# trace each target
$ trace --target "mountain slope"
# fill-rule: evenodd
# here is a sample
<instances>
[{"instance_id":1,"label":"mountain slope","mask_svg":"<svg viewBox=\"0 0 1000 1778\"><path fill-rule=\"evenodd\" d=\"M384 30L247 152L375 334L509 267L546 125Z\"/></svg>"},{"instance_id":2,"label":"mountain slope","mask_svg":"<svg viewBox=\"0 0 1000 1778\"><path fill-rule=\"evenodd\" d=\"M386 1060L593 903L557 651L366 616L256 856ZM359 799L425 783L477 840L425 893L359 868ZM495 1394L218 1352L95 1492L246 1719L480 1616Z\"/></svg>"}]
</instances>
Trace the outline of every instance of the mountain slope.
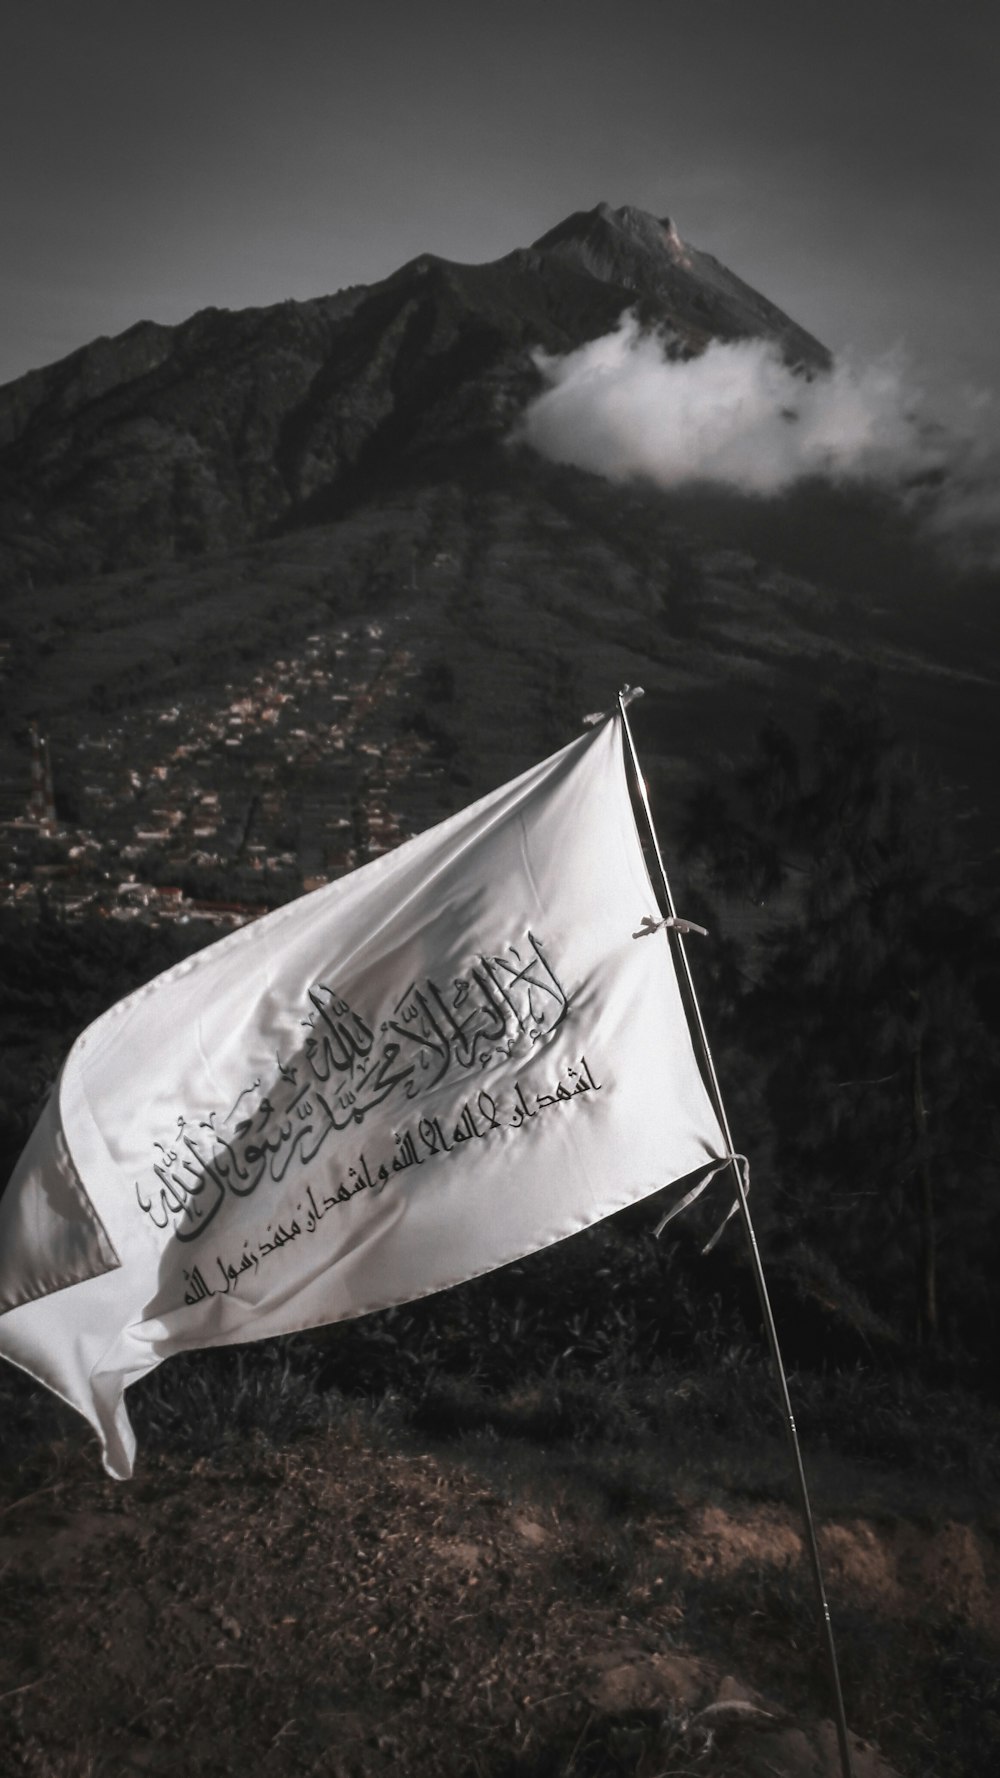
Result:
<instances>
[{"instance_id":1,"label":"mountain slope","mask_svg":"<svg viewBox=\"0 0 1000 1778\"><path fill-rule=\"evenodd\" d=\"M696 350L710 338L772 338L792 361L815 370L829 363L824 348L712 258L684 246L675 230L636 210L601 207L569 219L533 245L484 266L466 266L423 255L380 283L321 299L235 313L205 310L175 329L142 322L115 340L101 340L0 390L0 567L9 581L29 574L34 584L236 547L282 526L326 516L358 492L443 456L451 462L502 437L538 382L531 349L564 352L610 330L625 307L638 303L645 319L666 329L681 350Z\"/></svg>"},{"instance_id":2,"label":"mountain slope","mask_svg":"<svg viewBox=\"0 0 1000 1778\"><path fill-rule=\"evenodd\" d=\"M129 868L177 881L175 854L199 850L186 817L163 856L130 831L158 831L124 774L162 766L175 814L211 790L221 801L220 834L247 835L249 791L227 706L295 670L319 647L334 683L349 671L334 629L347 628L351 686L379 676L378 654L405 653L408 689L385 730L431 735L441 804L416 779L410 808L397 785L400 818L410 831L556 747L626 679L648 687L641 724L650 770L677 800L690 776L743 753L767 713L803 726L821 693L877 668L890 712L928 764L956 786L979 851L996 848L989 744L997 707L996 647L999 604L990 583L960 583L933 558L903 512L878 492L803 484L779 500L748 500L721 488L664 493L557 467L510 443L516 418L540 383L532 351L562 352L609 331L628 305L666 330L676 351L695 351L709 320L715 338L767 337L808 373L827 362L824 349L773 306L655 217L600 205L490 265L464 266L422 255L380 283L308 302L232 314L207 311L172 329L144 323L0 390L0 565L7 570L0 633L7 721L0 733L0 816L20 814L28 796L32 718L50 738L61 804L82 827L121 845ZM337 837L295 841L291 799L259 791L252 844L295 856L305 875L343 867ZM323 700L257 733L262 785L303 749L293 730L331 721ZM351 755L326 746L308 769L315 807L353 807L359 797ZM204 735L203 765L161 751L172 722ZM97 780L87 748L121 759L121 779ZM228 842L212 848L228 869Z\"/></svg>"}]
</instances>

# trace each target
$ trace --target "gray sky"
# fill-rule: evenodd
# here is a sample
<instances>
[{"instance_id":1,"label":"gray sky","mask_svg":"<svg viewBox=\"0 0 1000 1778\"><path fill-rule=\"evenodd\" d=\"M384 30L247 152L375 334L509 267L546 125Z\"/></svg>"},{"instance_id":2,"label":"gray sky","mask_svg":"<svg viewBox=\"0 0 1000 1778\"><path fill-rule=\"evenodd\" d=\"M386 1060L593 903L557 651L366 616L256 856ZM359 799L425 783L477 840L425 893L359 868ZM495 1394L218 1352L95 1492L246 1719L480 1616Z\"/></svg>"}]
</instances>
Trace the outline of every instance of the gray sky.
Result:
<instances>
[{"instance_id":1,"label":"gray sky","mask_svg":"<svg viewBox=\"0 0 1000 1778\"><path fill-rule=\"evenodd\" d=\"M383 276L421 250L471 262L494 258L601 200L672 215L691 243L713 253L830 345L870 354L904 342L920 379L954 375L1000 392L998 175L1000 167L1000 25L979 0L520 0L161 0L6 0L0 25L0 382L144 317L172 323L209 304L232 308L316 295Z\"/></svg>"}]
</instances>

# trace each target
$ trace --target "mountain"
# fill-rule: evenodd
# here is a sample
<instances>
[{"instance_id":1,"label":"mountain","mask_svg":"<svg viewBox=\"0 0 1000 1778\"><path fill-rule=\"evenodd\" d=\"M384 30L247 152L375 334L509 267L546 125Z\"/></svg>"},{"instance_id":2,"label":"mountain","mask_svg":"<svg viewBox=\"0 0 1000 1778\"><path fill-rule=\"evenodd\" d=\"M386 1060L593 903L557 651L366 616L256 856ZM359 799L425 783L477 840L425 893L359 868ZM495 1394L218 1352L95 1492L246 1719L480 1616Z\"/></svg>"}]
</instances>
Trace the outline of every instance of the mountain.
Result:
<instances>
[{"instance_id":1,"label":"mountain","mask_svg":"<svg viewBox=\"0 0 1000 1778\"><path fill-rule=\"evenodd\" d=\"M634 293L649 313L665 320L689 350L698 350L712 339L766 338L776 340L789 363L813 371L831 368L829 351L774 305L712 257L683 241L670 217L659 219L628 205L616 211L604 202L591 212L575 213L536 242L533 251L543 259L557 259L567 266L576 266L601 281Z\"/></svg>"},{"instance_id":2,"label":"mountain","mask_svg":"<svg viewBox=\"0 0 1000 1778\"><path fill-rule=\"evenodd\" d=\"M207 309L176 328L144 322L0 389L0 672L8 717L0 733L0 815L22 812L30 789L32 719L49 735L60 811L103 852L102 871L177 881L185 858L206 855L206 871L270 857L272 899L371 847L374 783L399 832L412 831L560 744L625 681L646 685L641 738L670 819L694 773L728 768L769 712L802 726L822 692L877 669L891 712L929 764L952 782L979 845L994 847L989 745L997 701L995 586L961 579L935 557L902 508L877 490L804 483L779 500L753 500L716 486L669 494L547 463L513 438L525 404L542 386L534 352L562 353L609 332L630 307L679 354L697 353L709 340L770 339L805 377L829 366L825 348L713 258L684 243L672 221L601 203L493 263L470 267L423 254L378 284L236 314ZM391 782L375 762L394 746L402 762Z\"/></svg>"},{"instance_id":3,"label":"mountain","mask_svg":"<svg viewBox=\"0 0 1000 1778\"><path fill-rule=\"evenodd\" d=\"M629 304L670 333L681 350L699 350L710 337L774 339L791 361L815 370L829 363L823 347L711 257L685 246L671 223L603 204L490 265L468 266L422 255L380 283L322 299L234 313L205 310L177 328L142 322L117 339L99 341L0 390L0 521L6 573L45 580L222 550L326 514L367 486L429 461L454 460L499 439L539 381L529 354L534 347L558 354L609 331Z\"/></svg>"}]
</instances>

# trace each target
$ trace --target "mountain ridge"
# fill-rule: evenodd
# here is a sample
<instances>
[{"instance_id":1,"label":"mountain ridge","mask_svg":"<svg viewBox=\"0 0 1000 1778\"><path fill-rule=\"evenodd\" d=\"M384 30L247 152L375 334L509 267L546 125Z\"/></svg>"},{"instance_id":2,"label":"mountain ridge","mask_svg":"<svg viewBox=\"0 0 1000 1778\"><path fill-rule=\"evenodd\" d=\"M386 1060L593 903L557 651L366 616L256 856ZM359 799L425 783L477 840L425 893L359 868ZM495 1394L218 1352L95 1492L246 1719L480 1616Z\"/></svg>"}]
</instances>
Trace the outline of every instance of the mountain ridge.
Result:
<instances>
[{"instance_id":1,"label":"mountain ridge","mask_svg":"<svg viewBox=\"0 0 1000 1778\"><path fill-rule=\"evenodd\" d=\"M801 728L820 696L877 670L893 718L955 789L996 874L990 754L982 739L996 719L994 584L957 579L885 488L800 481L778 499L749 498L716 483L664 491L638 480L621 484L542 458L517 436L525 405L545 386L536 353L562 354L613 330L627 309L678 353L696 351L673 290L724 302L717 338L745 339L751 323L781 351L795 325L744 285L686 243L669 220L599 205L500 259L476 267L422 254L377 284L261 309L201 312L172 330L147 321L0 390L0 408L19 437L0 452L0 667L8 718L0 735L0 816L26 802L33 719L49 736L66 806L92 818L81 749L88 728L183 777L158 751L175 706L211 734L207 753L227 760L225 696L240 699L343 624L366 661L374 623L407 655L414 683L391 721L432 735L446 798L486 791L565 740L582 711L600 706L622 681L647 686L643 720L661 780L673 788L739 752L769 710ZM244 776L218 769L233 830L245 828ZM316 800L337 800L341 754L317 766ZM597 250L617 257L593 270L583 262Z\"/></svg>"},{"instance_id":2,"label":"mountain ridge","mask_svg":"<svg viewBox=\"0 0 1000 1778\"><path fill-rule=\"evenodd\" d=\"M113 339L101 339L0 389L0 573L39 582L234 547L269 534L275 526L311 521L361 475L384 478L443 447L471 451L497 443L540 383L532 352L564 353L611 330L628 307L672 338L674 351L697 352L711 339L766 338L802 369L820 371L830 363L828 352L779 310L715 260L682 243L676 229L627 206L617 212L603 204L570 217L530 246L477 266L421 254L376 284L352 286L331 296L234 311L204 309L174 327L143 320Z\"/></svg>"}]
</instances>

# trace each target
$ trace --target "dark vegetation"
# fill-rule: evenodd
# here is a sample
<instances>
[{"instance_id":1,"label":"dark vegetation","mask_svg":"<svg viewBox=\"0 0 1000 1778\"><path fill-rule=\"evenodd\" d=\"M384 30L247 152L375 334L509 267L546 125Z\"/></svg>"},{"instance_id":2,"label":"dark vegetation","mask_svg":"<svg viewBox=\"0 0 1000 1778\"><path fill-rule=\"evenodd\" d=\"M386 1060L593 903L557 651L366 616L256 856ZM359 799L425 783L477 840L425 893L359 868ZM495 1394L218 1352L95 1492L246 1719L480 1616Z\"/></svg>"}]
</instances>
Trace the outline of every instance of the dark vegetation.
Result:
<instances>
[{"instance_id":1,"label":"dark vegetation","mask_svg":"<svg viewBox=\"0 0 1000 1778\"><path fill-rule=\"evenodd\" d=\"M777 723L764 728L754 759L734 776L732 797L711 786L697 795L689 814L686 839L719 890L759 910L751 958L726 958L716 976L721 1021L733 1046L736 1073L749 1086L747 1113L773 1182L769 1211L779 1227L823 1248L879 1308L900 1341L985 1356L995 1351L1000 1329L992 1280L1000 1234L996 1189L999 1124L994 1089L1000 1067L1000 944L996 893L982 886L963 851L947 793L927 782L890 732L876 704L824 705L805 758Z\"/></svg>"}]
</instances>

